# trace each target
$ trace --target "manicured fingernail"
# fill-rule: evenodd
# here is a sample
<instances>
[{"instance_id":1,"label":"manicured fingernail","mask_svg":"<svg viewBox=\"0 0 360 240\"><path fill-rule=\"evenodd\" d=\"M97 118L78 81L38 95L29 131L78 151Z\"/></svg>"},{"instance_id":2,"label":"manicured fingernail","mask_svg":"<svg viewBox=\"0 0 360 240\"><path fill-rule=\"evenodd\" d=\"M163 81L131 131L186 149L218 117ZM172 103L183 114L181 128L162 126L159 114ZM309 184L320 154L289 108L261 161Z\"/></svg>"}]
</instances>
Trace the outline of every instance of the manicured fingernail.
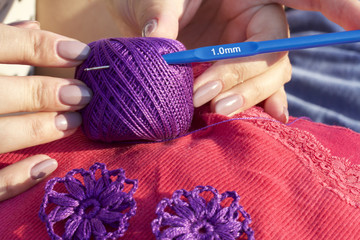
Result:
<instances>
[{"instance_id":1,"label":"manicured fingernail","mask_svg":"<svg viewBox=\"0 0 360 240\"><path fill-rule=\"evenodd\" d=\"M215 107L215 112L224 115L229 115L234 112L238 110L243 106L244 102L243 97L239 95L233 95L228 97L227 97L216 102Z\"/></svg>"},{"instance_id":2,"label":"manicured fingernail","mask_svg":"<svg viewBox=\"0 0 360 240\"><path fill-rule=\"evenodd\" d=\"M68 112L66 113L60 114L55 117L55 125L58 130L63 131L67 130L74 129L80 126L82 122L81 116L79 113L75 112Z\"/></svg>"},{"instance_id":3,"label":"manicured fingernail","mask_svg":"<svg viewBox=\"0 0 360 240\"><path fill-rule=\"evenodd\" d=\"M287 123L289 119L289 112L287 107L284 107L283 110L283 112L281 121L285 123Z\"/></svg>"},{"instance_id":4,"label":"manicured fingernail","mask_svg":"<svg viewBox=\"0 0 360 240\"><path fill-rule=\"evenodd\" d=\"M7 25L13 26L26 28L35 29L40 29L40 22L33 20L22 20L24 21L19 21L10 23Z\"/></svg>"},{"instance_id":5,"label":"manicured fingernail","mask_svg":"<svg viewBox=\"0 0 360 240\"><path fill-rule=\"evenodd\" d=\"M220 81L211 81L200 87L195 91L193 98L193 102L195 107L197 107L201 106L211 100L215 97L220 93L222 89L222 85Z\"/></svg>"},{"instance_id":6,"label":"manicured fingernail","mask_svg":"<svg viewBox=\"0 0 360 240\"><path fill-rule=\"evenodd\" d=\"M79 106L87 104L90 100L92 96L92 92L91 91L88 87L81 85L65 85L60 88L59 93L59 98L62 103L68 105L75 106Z\"/></svg>"},{"instance_id":7,"label":"manicured fingernail","mask_svg":"<svg viewBox=\"0 0 360 240\"><path fill-rule=\"evenodd\" d=\"M152 33L156 30L157 26L157 20L155 19L151 19L153 20L148 21L142 31L142 36L145 37L149 37L151 34Z\"/></svg>"},{"instance_id":8,"label":"manicured fingernail","mask_svg":"<svg viewBox=\"0 0 360 240\"><path fill-rule=\"evenodd\" d=\"M87 45L81 42L77 41L70 41L62 40L64 41L59 41L57 45L57 51L60 57L70 60L75 60L80 61L86 59L90 51L90 47Z\"/></svg>"},{"instance_id":9,"label":"manicured fingernail","mask_svg":"<svg viewBox=\"0 0 360 240\"><path fill-rule=\"evenodd\" d=\"M39 163L32 167L31 171L30 169L30 174L33 179L35 180L43 178L51 173L57 168L58 164L56 160L54 159L48 159Z\"/></svg>"}]
</instances>

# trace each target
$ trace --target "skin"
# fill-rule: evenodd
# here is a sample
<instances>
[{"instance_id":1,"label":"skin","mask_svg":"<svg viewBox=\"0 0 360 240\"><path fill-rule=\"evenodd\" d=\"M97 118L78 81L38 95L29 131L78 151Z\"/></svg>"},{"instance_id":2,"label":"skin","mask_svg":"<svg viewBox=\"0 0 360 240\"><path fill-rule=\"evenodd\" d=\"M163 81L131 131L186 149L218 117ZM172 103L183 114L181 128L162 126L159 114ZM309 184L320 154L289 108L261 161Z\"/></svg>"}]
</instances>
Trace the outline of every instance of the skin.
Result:
<instances>
[{"instance_id":1,"label":"skin","mask_svg":"<svg viewBox=\"0 0 360 240\"><path fill-rule=\"evenodd\" d=\"M166 1L112 1L117 7L118 15L114 14L119 20L120 28L125 35L138 36L144 26L152 19L156 19L158 23L157 28L148 36L155 37L164 37L178 39L189 49L205 46L247 41L258 41L282 38L288 37L288 26L283 8L278 4L263 4L259 1L246 0L240 1L228 0L188 1L179 0L170 2ZM290 80L291 68L287 53L275 53L245 58L217 61L194 81L194 93L208 83L215 81L220 82L221 90L216 96L211 95L199 102L194 96L195 107L199 107L209 101L213 112L217 112L217 105L220 100L236 95L240 96L243 100L244 104L239 108L227 115L231 115L245 110L265 100L265 110L279 120L287 122L286 110L287 106L286 96L283 85Z\"/></svg>"},{"instance_id":2,"label":"skin","mask_svg":"<svg viewBox=\"0 0 360 240\"><path fill-rule=\"evenodd\" d=\"M84 85L82 82L72 79L38 76L14 77L0 76L0 102L2 103L0 107L0 153L4 153L56 140L70 135L76 131L76 128L60 130L55 126L55 119L58 115L68 111L75 111L85 106L81 105L70 106L62 103L59 98L58 94L60 87L67 85ZM0 41L3 43L0 48L0 63L7 63L26 64L39 66L60 67L73 67L81 63L81 61L61 58L56 51L57 44L61 41L72 41L74 40L53 33L40 30L40 25L36 22L20 22L11 26L0 24ZM33 179L30 174L31 168L40 162L51 158L45 155L36 155L4 168L0 170L0 201L16 195L26 190L48 175L43 176L38 179ZM55 170L57 165L55 161L51 170ZM26 114L18 114L22 112L34 112ZM39 42L43 43L41 45L37 44Z\"/></svg>"},{"instance_id":3,"label":"skin","mask_svg":"<svg viewBox=\"0 0 360 240\"><path fill-rule=\"evenodd\" d=\"M249 41L257 41L287 37L288 29L282 6L305 10L320 11L331 20L349 30L360 29L360 2L356 0L230 0L190 0L108 0L110 13L118 24L117 29L112 21L105 22L101 25L91 25L91 30L79 35L79 25L73 24L53 26L48 25L55 16L60 16L65 20L72 19L77 23L83 19L84 24L100 14L108 17L109 12L99 8L99 1L76 1L84 7L76 8L73 0L64 0L59 3L48 0L39 0L38 16L46 21L45 28L88 42L104 37L108 37L110 33L90 35L96 33L101 33L105 29L111 29L113 36L140 36L146 24L153 19L157 19L157 28L147 36L177 38L189 48L234 42ZM60 113L77 110L84 106L69 106L60 102L58 96L59 86L83 83L70 78L63 78L59 73L45 72L56 77L0 77L0 114L18 113L24 111L34 111L38 113L31 114L0 117L0 153L3 153L44 143L65 137L73 133L76 129L59 130L54 127L54 118ZM194 81L194 92L209 82L216 80L221 82L221 92L209 99L212 110L216 112L216 106L222 99L236 94L244 98L244 105L231 114L242 111L258 103L262 102L265 109L269 114L282 121L287 121L284 111L287 107L286 96L283 86L290 78L291 67L286 53L274 53L243 59L218 61ZM37 22L27 22L13 26L0 25L0 63L21 63L50 68L56 70L61 67L74 67L82 62L60 58L55 50L58 42L69 38L41 30ZM31 169L37 164L48 159L47 155L35 155L0 170L0 201L10 198L24 191L48 176L51 171L35 180L31 175ZM95 7L87 12L85 7L94 3ZM72 7L58 8L53 4L61 4ZM2 139L13 139L10 144ZM57 165L53 163L51 170L55 169ZM73 9L71 18L69 9Z\"/></svg>"},{"instance_id":4,"label":"skin","mask_svg":"<svg viewBox=\"0 0 360 240\"><path fill-rule=\"evenodd\" d=\"M151 20L157 20L157 28L146 36L155 37L166 37L180 40L190 49L212 45L248 41L259 41L273 39L284 38L288 36L288 29L282 5L298 9L320 11L331 20L349 30L359 28L359 21L353 17L359 15L359 2L355 0L344 0L340 1L332 0L307 0L303 1L289 0L208 0L204 1L198 0L176 0L172 1L156 0L108 0L111 11L119 26L119 30L124 36L131 37L140 36L142 31ZM194 81L194 103L197 108L209 101L213 112L224 113L220 107L222 100L235 95L241 98L244 104L233 111L225 111L228 116L245 110L261 102L265 110L276 119L286 123L288 117L286 96L283 85L291 79L291 67L287 53L275 53L233 60L218 61ZM207 101L196 101L197 91L207 84L218 80L221 84L221 91L216 94L212 93L207 96Z\"/></svg>"}]
</instances>

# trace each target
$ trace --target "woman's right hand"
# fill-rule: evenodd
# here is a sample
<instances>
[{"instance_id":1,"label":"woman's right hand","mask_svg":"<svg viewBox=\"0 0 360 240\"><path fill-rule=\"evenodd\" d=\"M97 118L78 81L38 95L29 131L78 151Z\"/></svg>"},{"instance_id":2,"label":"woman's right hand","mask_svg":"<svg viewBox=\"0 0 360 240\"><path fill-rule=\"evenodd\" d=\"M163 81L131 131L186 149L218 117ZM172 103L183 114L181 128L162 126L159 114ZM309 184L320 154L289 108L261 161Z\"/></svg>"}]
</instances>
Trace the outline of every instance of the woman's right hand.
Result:
<instances>
[{"instance_id":1,"label":"woman's right hand","mask_svg":"<svg viewBox=\"0 0 360 240\"><path fill-rule=\"evenodd\" d=\"M81 125L81 117L79 113L73 112L84 107L89 101L92 95L91 91L85 84L78 80L72 79L57 78L45 76L0 76L0 154L53 141L71 135ZM39 23L32 21L25 21L8 25L0 24L0 63L13 64L23 64L46 67L73 67L79 65L87 56L90 48L84 43L53 33L40 30ZM57 167L57 162L46 155L36 155L0 170L0 201L18 194L45 177Z\"/></svg>"}]
</instances>

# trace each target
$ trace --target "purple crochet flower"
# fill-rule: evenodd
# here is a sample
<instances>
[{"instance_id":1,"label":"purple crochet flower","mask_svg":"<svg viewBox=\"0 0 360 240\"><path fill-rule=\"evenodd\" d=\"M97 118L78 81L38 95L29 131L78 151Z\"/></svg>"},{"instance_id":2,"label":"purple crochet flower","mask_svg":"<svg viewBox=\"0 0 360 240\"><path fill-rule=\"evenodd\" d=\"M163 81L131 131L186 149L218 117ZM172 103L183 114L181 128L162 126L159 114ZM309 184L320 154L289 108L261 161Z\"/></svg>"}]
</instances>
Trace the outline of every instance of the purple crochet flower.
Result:
<instances>
[{"instance_id":1,"label":"purple crochet flower","mask_svg":"<svg viewBox=\"0 0 360 240\"><path fill-rule=\"evenodd\" d=\"M207 240L214 239L224 239L228 240L237 239L255 239L253 230L249 226L251 219L248 213L239 204L240 197L237 193L228 191L220 195L217 190L210 186L197 186L194 190L189 192L185 190L178 190L174 192L171 199L165 198L159 202L156 210L157 218L152 223L152 230L157 239L166 239L170 240L175 239L202 239ZM212 192L213 198L207 202L200 194L204 192ZM231 203L227 208L220 205L228 198L233 198Z\"/></svg>"},{"instance_id":2,"label":"purple crochet flower","mask_svg":"<svg viewBox=\"0 0 360 240\"><path fill-rule=\"evenodd\" d=\"M67 173L65 177L61 178L54 178L48 181L45 188L45 193L39 214L41 220L46 223L47 231L52 239L114 239L123 236L129 225L128 221L136 212L136 203L133 196L138 186L138 180L126 179L124 169L118 169L110 171L107 170L105 164L95 163L88 171L81 169L75 169ZM101 176L96 179L96 173ZM124 192L125 188L130 190Z\"/></svg>"}]
</instances>

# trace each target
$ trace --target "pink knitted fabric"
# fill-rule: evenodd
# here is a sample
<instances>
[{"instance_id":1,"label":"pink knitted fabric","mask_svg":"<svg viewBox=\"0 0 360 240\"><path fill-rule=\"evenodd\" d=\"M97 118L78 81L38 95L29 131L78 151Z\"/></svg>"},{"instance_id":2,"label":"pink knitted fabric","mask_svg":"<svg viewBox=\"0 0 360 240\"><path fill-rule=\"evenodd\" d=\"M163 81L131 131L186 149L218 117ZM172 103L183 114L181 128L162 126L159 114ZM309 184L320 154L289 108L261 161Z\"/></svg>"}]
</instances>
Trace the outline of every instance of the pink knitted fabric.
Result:
<instances>
[{"instance_id":1,"label":"pink knitted fabric","mask_svg":"<svg viewBox=\"0 0 360 240\"><path fill-rule=\"evenodd\" d=\"M106 163L108 169L124 168L127 178L139 180L139 187L134 197L137 203L137 213L129 221L130 226L122 239L154 239L150 223L156 218L155 209L161 199L171 197L172 193L178 189L192 190L196 185L211 185L220 192L235 191L241 196L240 203L253 220L251 225L256 239L360 239L359 183L360 135L344 128L332 127L300 119L289 126L269 120L253 120L253 116L271 119L260 108L253 108L235 117L246 117L250 120L232 121L209 128L169 142L126 145L117 143L109 144L90 141L80 131L73 136L51 143L11 153L0 155L2 167L34 154L44 153L59 161L59 167L52 176L62 177L72 168L81 168L88 169L95 162ZM30 190L14 198L0 203L0 230L2 239L48 239L45 224L37 217L44 192L45 181ZM228 117L207 113L206 109L201 109L195 114L194 129L228 119Z\"/></svg>"},{"instance_id":2,"label":"pink knitted fabric","mask_svg":"<svg viewBox=\"0 0 360 240\"><path fill-rule=\"evenodd\" d=\"M34 154L46 154L59 161L59 168L50 176L63 178L72 169L88 169L96 162L105 163L108 169L124 169L127 179L138 179L139 185L134 198L137 206L136 215L129 220L129 227L121 239L155 239L152 229L156 224L158 218L162 199L170 199L180 188L185 195L197 186L214 186L220 193L235 192L241 196L239 203L252 218L251 228L256 239L325 239L360 239L360 153L360 134L344 128L329 126L301 119L290 118L290 124L286 125L277 122L259 108L253 108L231 118L211 113L204 107L195 111L193 129L197 129L221 122L225 122L168 142L148 143L128 145L119 143L104 143L91 141L83 135L81 131L65 139L15 152L0 155L0 166L3 167ZM49 239L45 224L39 219L38 214L45 190L46 182L42 182L21 195L0 203L0 227L1 239ZM195 68L193 73L198 74L199 70Z\"/></svg>"}]
</instances>

